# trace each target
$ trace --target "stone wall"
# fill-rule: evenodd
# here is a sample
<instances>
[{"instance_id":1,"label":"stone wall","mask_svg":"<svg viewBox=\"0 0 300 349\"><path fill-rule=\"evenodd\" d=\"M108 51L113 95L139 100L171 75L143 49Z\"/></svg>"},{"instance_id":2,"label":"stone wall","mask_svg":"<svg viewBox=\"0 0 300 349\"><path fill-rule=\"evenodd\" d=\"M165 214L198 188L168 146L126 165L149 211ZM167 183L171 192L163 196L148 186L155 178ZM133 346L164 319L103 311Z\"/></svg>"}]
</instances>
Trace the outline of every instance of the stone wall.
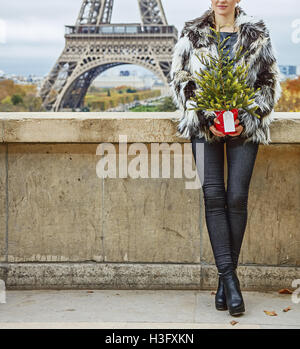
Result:
<instances>
[{"instance_id":1,"label":"stone wall","mask_svg":"<svg viewBox=\"0 0 300 349\"><path fill-rule=\"evenodd\" d=\"M127 135L127 143L143 142L150 157L153 143L174 142L191 153L191 142L175 137L175 127L171 119L176 113L79 113L2 113L0 119L0 278L5 280L7 288L87 288L210 289L216 287L216 271L205 221L202 189L186 189L187 178L176 178L172 175L168 178L99 178L96 169L101 156L96 154L99 143L110 142L114 144L118 156L120 147L118 135ZM250 187L248 206L248 221L240 259L239 273L243 289L272 289L291 287L291 281L300 277L300 113L275 113L275 120L271 126L272 145L260 145ZM128 163L136 156L128 155Z\"/></svg>"}]
</instances>

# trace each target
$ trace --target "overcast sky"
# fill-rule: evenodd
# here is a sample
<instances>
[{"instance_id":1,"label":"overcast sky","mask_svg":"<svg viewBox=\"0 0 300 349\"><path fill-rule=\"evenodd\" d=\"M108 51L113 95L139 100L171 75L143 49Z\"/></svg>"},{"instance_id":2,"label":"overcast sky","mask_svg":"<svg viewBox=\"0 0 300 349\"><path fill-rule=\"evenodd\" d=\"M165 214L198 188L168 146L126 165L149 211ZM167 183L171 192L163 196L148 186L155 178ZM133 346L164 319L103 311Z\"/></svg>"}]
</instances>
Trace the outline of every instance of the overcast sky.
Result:
<instances>
[{"instance_id":1,"label":"overcast sky","mask_svg":"<svg viewBox=\"0 0 300 349\"><path fill-rule=\"evenodd\" d=\"M82 0L4 0L0 0L0 69L7 73L45 75L51 69L64 47L64 25L74 25L81 6ZM256 16L264 19L269 27L274 48L279 64L300 65L300 11L299 0L241 0L240 5L247 14ZM175 25L180 32L185 21L201 16L209 7L211 0L162 0L169 25ZM135 23L140 22L137 0L114 0L114 7L112 17L112 22Z\"/></svg>"}]
</instances>

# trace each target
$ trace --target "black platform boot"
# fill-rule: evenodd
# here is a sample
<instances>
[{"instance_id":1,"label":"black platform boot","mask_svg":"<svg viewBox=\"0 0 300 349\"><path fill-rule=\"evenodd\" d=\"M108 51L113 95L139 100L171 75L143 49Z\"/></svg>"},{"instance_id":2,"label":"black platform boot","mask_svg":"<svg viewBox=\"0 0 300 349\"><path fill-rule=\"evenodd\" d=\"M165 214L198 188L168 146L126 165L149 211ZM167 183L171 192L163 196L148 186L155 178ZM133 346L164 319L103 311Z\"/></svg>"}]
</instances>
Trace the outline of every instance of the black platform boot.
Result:
<instances>
[{"instance_id":1,"label":"black platform boot","mask_svg":"<svg viewBox=\"0 0 300 349\"><path fill-rule=\"evenodd\" d=\"M224 311L228 309L226 301L224 286L222 279L219 276L218 283L218 288L215 297L215 306L217 310Z\"/></svg>"},{"instance_id":2,"label":"black platform boot","mask_svg":"<svg viewBox=\"0 0 300 349\"><path fill-rule=\"evenodd\" d=\"M219 273L220 278L223 282L226 299L227 306L229 310L230 315L234 316L241 315L244 311L245 313L245 307L242 295L240 288L240 284L235 270L229 270L223 273Z\"/></svg>"}]
</instances>

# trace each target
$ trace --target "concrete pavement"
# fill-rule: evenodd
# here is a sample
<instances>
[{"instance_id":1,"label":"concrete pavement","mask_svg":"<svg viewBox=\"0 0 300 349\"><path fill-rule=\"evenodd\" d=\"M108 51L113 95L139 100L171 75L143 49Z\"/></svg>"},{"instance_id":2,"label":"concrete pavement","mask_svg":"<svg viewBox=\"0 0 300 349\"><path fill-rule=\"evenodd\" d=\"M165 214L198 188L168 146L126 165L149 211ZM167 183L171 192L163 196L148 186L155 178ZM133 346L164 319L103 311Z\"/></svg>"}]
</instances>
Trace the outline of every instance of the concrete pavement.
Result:
<instances>
[{"instance_id":1,"label":"concrete pavement","mask_svg":"<svg viewBox=\"0 0 300 349\"><path fill-rule=\"evenodd\" d=\"M113 329L122 328L225 328L233 329L244 328L262 329L267 328L290 329L300 329L300 303L293 303L291 295L282 295L275 292L264 293L260 292L243 292L246 308L246 312L241 317L231 317L227 311L221 312L214 309L214 295L209 291L177 290L31 290L8 290L6 294L6 303L0 304L0 328L109 328ZM264 310L277 312L277 316L269 316L265 314ZM233 320L238 321L235 325L229 324ZM291 310L283 312L289 306Z\"/></svg>"}]
</instances>

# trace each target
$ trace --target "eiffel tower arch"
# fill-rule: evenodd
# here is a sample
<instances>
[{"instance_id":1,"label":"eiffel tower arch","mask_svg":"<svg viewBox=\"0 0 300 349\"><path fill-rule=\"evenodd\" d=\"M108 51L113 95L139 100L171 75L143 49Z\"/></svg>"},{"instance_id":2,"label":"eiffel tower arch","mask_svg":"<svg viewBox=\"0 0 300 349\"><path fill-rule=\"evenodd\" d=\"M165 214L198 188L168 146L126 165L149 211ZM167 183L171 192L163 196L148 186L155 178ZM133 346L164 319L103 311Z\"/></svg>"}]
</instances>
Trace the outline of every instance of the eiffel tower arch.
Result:
<instances>
[{"instance_id":1,"label":"eiffel tower arch","mask_svg":"<svg viewBox=\"0 0 300 349\"><path fill-rule=\"evenodd\" d=\"M78 108L83 106L85 95L93 80L104 71L113 67L124 64L132 64L144 67L152 72L168 86L172 55L173 49L177 41L178 32L175 26L169 26L160 0L137 0L141 17L141 23L111 23L111 18L114 0L82 0L81 8L75 25L65 27L65 46L63 51L43 83L40 92L44 107L50 111L57 111L67 108Z\"/></svg>"}]
</instances>

